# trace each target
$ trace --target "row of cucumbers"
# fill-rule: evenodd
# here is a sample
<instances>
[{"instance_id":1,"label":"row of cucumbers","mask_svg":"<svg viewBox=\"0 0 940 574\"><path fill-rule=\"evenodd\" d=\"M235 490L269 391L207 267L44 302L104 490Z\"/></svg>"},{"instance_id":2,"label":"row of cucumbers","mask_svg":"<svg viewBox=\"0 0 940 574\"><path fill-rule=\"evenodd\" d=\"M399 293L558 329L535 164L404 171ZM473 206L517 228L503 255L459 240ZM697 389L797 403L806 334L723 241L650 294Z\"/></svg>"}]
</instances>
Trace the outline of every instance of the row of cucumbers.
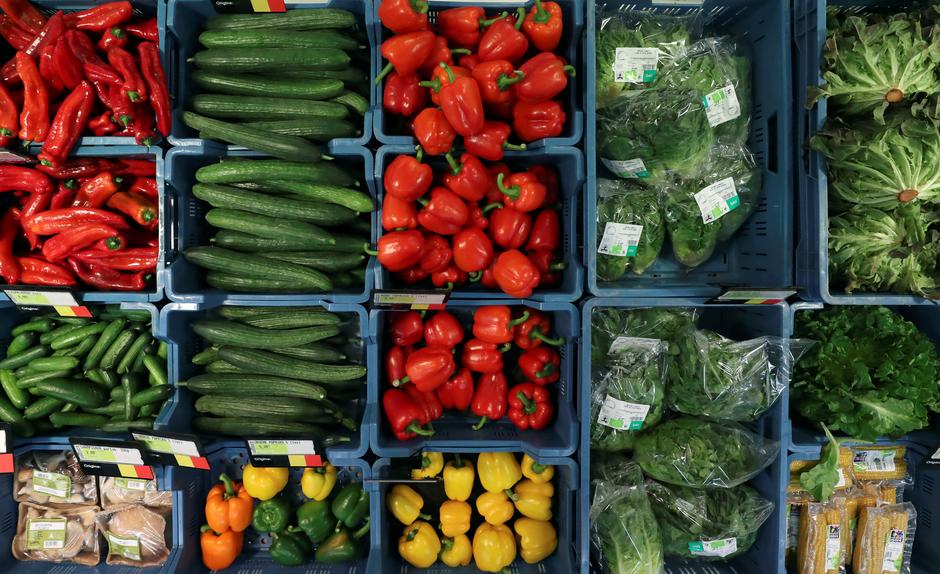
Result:
<instances>
[{"instance_id":1,"label":"row of cucumbers","mask_svg":"<svg viewBox=\"0 0 940 574\"><path fill-rule=\"evenodd\" d=\"M94 318L62 317L47 315L35 316L13 328L5 357L0 363L0 382L5 396L0 398L0 420L10 423L18 436L30 436L72 426L91 427L107 432L126 432L131 429L149 429L173 390L166 379L166 344L153 339L150 312L123 309L109 305Z\"/></svg>"},{"instance_id":2,"label":"row of cucumbers","mask_svg":"<svg viewBox=\"0 0 940 574\"><path fill-rule=\"evenodd\" d=\"M205 216L207 223L219 230L211 240L212 245L189 248L184 254L187 260L207 270L206 282L212 287L229 292L284 293L324 292L362 286L368 262L364 250L370 241L372 197L360 189L361 183L351 172L332 160L306 164L281 160L234 158L200 168L196 173L197 183L192 186L192 195L212 206Z\"/></svg>"},{"instance_id":3,"label":"row of cucumbers","mask_svg":"<svg viewBox=\"0 0 940 574\"><path fill-rule=\"evenodd\" d=\"M198 433L241 436L282 436L301 435L315 437L325 447L349 441L349 431L357 430L357 401L364 396L366 367L352 358L361 355L361 339L346 336L343 331L343 317L318 307L232 307L222 306L215 317L194 321L190 327L206 343L203 349L190 360L202 368L202 373L177 384L201 396L194 404L199 414L193 421L193 429Z\"/></svg>"},{"instance_id":4,"label":"row of cucumbers","mask_svg":"<svg viewBox=\"0 0 940 574\"><path fill-rule=\"evenodd\" d=\"M294 9L282 14L253 14L223 15L208 21L206 31L198 37L205 49L196 53L190 61L195 68L189 77L200 91L189 103L191 111L184 114L184 122L198 132L202 138L220 140L295 161L316 161L321 155L314 142L325 142L337 137L354 137L362 133L364 116L369 109L369 81L370 51L367 40L355 15L343 9Z\"/></svg>"}]
</instances>

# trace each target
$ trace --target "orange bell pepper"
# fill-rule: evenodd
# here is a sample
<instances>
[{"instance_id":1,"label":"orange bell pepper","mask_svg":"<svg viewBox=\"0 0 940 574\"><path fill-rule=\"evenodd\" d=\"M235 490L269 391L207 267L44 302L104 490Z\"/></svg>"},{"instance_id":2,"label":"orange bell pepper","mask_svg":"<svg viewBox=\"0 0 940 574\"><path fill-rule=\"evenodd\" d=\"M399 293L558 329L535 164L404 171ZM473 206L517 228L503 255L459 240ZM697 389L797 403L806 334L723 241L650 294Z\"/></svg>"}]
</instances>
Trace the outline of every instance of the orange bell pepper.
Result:
<instances>
[{"instance_id":1,"label":"orange bell pepper","mask_svg":"<svg viewBox=\"0 0 940 574\"><path fill-rule=\"evenodd\" d=\"M221 570L229 567L237 558L242 551L244 540L244 533L228 530L220 534L213 531L207 524L201 527L200 545L203 563L210 570Z\"/></svg>"},{"instance_id":2,"label":"orange bell pepper","mask_svg":"<svg viewBox=\"0 0 940 574\"><path fill-rule=\"evenodd\" d=\"M205 508L206 519L210 528L216 532L223 533L230 529L236 532L244 531L251 524L253 511L253 499L246 491L241 483L234 482L224 473L219 476L220 482L211 489L207 497Z\"/></svg>"}]
</instances>

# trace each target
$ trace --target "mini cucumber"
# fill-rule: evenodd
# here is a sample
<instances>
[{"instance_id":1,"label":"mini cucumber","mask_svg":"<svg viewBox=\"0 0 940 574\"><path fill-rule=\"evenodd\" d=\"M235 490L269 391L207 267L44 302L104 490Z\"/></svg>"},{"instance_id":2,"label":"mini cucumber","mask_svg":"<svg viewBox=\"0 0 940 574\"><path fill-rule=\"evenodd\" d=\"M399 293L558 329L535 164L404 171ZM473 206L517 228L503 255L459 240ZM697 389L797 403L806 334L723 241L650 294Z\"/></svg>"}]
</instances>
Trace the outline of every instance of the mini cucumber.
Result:
<instances>
[{"instance_id":1,"label":"mini cucumber","mask_svg":"<svg viewBox=\"0 0 940 574\"><path fill-rule=\"evenodd\" d=\"M120 380L118 376L115 371L111 370L98 369L96 370L99 374L99 376L104 382L104 386L113 389L120 386Z\"/></svg>"},{"instance_id":2,"label":"mini cucumber","mask_svg":"<svg viewBox=\"0 0 940 574\"><path fill-rule=\"evenodd\" d=\"M366 256L362 253L334 253L326 251L288 251L267 253L263 255L270 258L310 267L325 272L338 272L366 266Z\"/></svg>"},{"instance_id":3,"label":"mini cucumber","mask_svg":"<svg viewBox=\"0 0 940 574\"><path fill-rule=\"evenodd\" d=\"M136 331L132 329L126 329L118 335L103 355L99 363L99 367L103 370L109 370L115 368L118 362L124 355L133 343L136 337Z\"/></svg>"},{"instance_id":4,"label":"mini cucumber","mask_svg":"<svg viewBox=\"0 0 940 574\"><path fill-rule=\"evenodd\" d=\"M218 351L218 347L212 346L196 354L191 360L192 364L197 365L207 365L219 359Z\"/></svg>"},{"instance_id":5,"label":"mini cucumber","mask_svg":"<svg viewBox=\"0 0 940 574\"><path fill-rule=\"evenodd\" d=\"M150 311L139 309L123 309L120 304L108 304L106 307L106 312L113 315L115 317L123 317L135 322L151 323L152 318ZM108 320L112 320L110 317Z\"/></svg>"},{"instance_id":6,"label":"mini cucumber","mask_svg":"<svg viewBox=\"0 0 940 574\"><path fill-rule=\"evenodd\" d=\"M246 122L240 125L251 128L280 134L305 138L317 142L325 143L335 138L354 137L361 133L361 129L346 119L341 119L318 117L316 118L298 118L291 120L275 120Z\"/></svg>"},{"instance_id":7,"label":"mini cucumber","mask_svg":"<svg viewBox=\"0 0 940 574\"><path fill-rule=\"evenodd\" d=\"M79 381L66 379L47 379L36 383L33 388L42 396L58 399L83 407L93 408L102 406L106 403L104 394L99 386L87 382L83 380Z\"/></svg>"},{"instance_id":8,"label":"mini cucumber","mask_svg":"<svg viewBox=\"0 0 940 574\"><path fill-rule=\"evenodd\" d=\"M93 324L81 326L80 328L69 332L53 339L50 345L53 350L57 350L74 346L80 343L87 338L99 334L107 328L107 322L97 322Z\"/></svg>"},{"instance_id":9,"label":"mini cucumber","mask_svg":"<svg viewBox=\"0 0 940 574\"><path fill-rule=\"evenodd\" d=\"M51 354L51 349L45 345L40 345L28 350L6 359L0 362L0 369L14 370L24 366L39 358L45 357Z\"/></svg>"},{"instance_id":10,"label":"mini cucumber","mask_svg":"<svg viewBox=\"0 0 940 574\"><path fill-rule=\"evenodd\" d=\"M79 358L83 359L97 343L99 336L89 336L77 345L69 349L67 349L66 356Z\"/></svg>"},{"instance_id":11,"label":"mini cucumber","mask_svg":"<svg viewBox=\"0 0 940 574\"><path fill-rule=\"evenodd\" d=\"M126 323L126 319L119 317L109 322L93 347L85 358L83 365L83 370L88 371L97 368L100 363L101 359L123 330Z\"/></svg>"},{"instance_id":12,"label":"mini cucumber","mask_svg":"<svg viewBox=\"0 0 940 574\"><path fill-rule=\"evenodd\" d=\"M87 408L81 410L93 414L98 414L110 417L117 416L123 416L124 411L123 397L119 400L113 400L105 406L94 408Z\"/></svg>"},{"instance_id":13,"label":"mini cucumber","mask_svg":"<svg viewBox=\"0 0 940 574\"><path fill-rule=\"evenodd\" d=\"M173 387L166 385L158 385L142 390L134 395L131 402L134 407L141 407L147 404L163 401L171 396L173 391Z\"/></svg>"},{"instance_id":14,"label":"mini cucumber","mask_svg":"<svg viewBox=\"0 0 940 574\"><path fill-rule=\"evenodd\" d=\"M153 339L151 333L147 332L141 332L134 340L122 357L116 366L116 370L119 375L125 374L131 371L132 366L139 356L150 343Z\"/></svg>"},{"instance_id":15,"label":"mini cucumber","mask_svg":"<svg viewBox=\"0 0 940 574\"><path fill-rule=\"evenodd\" d=\"M300 49L332 48L344 50L353 50L359 48L359 42L347 34L332 30L322 30L314 32L299 32L295 31L280 33L267 29L257 30L239 30L235 31L225 30L208 30L200 34L198 38L199 42L207 48L269 48L274 47Z\"/></svg>"},{"instance_id":16,"label":"mini cucumber","mask_svg":"<svg viewBox=\"0 0 940 574\"><path fill-rule=\"evenodd\" d=\"M49 345L54 340L71 332L76 331L84 327L84 324L77 324L67 323L41 335L39 340L42 345Z\"/></svg>"},{"instance_id":17,"label":"mini cucumber","mask_svg":"<svg viewBox=\"0 0 940 574\"><path fill-rule=\"evenodd\" d=\"M334 162L322 162L313 164L272 159L253 159L233 158L199 168L195 173L198 183L229 184L243 182L254 182L263 183L270 179L272 173L276 173L279 180L304 181L314 180L331 185L344 186L353 185L357 180Z\"/></svg>"},{"instance_id":18,"label":"mini cucumber","mask_svg":"<svg viewBox=\"0 0 940 574\"><path fill-rule=\"evenodd\" d=\"M142 418L154 416L158 414L162 409L166 402L165 400L160 402L155 402L149 403L140 407L138 416Z\"/></svg>"},{"instance_id":19,"label":"mini cucumber","mask_svg":"<svg viewBox=\"0 0 940 574\"><path fill-rule=\"evenodd\" d=\"M28 366L32 370L37 372L60 371L69 371L78 366L79 362L77 358L61 356L63 357L45 357L36 359L30 362Z\"/></svg>"},{"instance_id":20,"label":"mini cucumber","mask_svg":"<svg viewBox=\"0 0 940 574\"><path fill-rule=\"evenodd\" d=\"M52 319L47 317L34 318L28 322L15 327L11 331L11 335L15 337L21 334L30 332L43 334L52 331L55 325Z\"/></svg>"},{"instance_id":21,"label":"mini cucumber","mask_svg":"<svg viewBox=\"0 0 940 574\"><path fill-rule=\"evenodd\" d=\"M63 371L53 371L39 372L23 376L16 379L16 386L21 389L27 390L33 388L38 382L53 379L67 379L71 374L71 370L65 370Z\"/></svg>"},{"instance_id":22,"label":"mini cucumber","mask_svg":"<svg viewBox=\"0 0 940 574\"><path fill-rule=\"evenodd\" d=\"M360 116L364 116L370 109L370 103L368 99L355 92L347 90L341 94L331 99L330 101L344 105L352 112Z\"/></svg>"},{"instance_id":23,"label":"mini cucumber","mask_svg":"<svg viewBox=\"0 0 940 574\"><path fill-rule=\"evenodd\" d=\"M10 423L15 434L25 437L32 437L35 431L33 427L19 410L13 406L14 405L4 398L0 397L0 421Z\"/></svg>"},{"instance_id":24,"label":"mini cucumber","mask_svg":"<svg viewBox=\"0 0 940 574\"><path fill-rule=\"evenodd\" d=\"M153 355L145 355L143 361L144 366L152 378L151 380L156 382L150 384L154 386L159 385L168 385L165 363Z\"/></svg>"},{"instance_id":25,"label":"mini cucumber","mask_svg":"<svg viewBox=\"0 0 940 574\"><path fill-rule=\"evenodd\" d=\"M7 348L6 353L6 357L12 357L34 346L38 341L38 334L34 332L23 332L13 338Z\"/></svg>"},{"instance_id":26,"label":"mini cucumber","mask_svg":"<svg viewBox=\"0 0 940 574\"><path fill-rule=\"evenodd\" d=\"M152 429L155 421L155 417L143 417L133 421L119 420L112 420L105 424L98 427L98 430L108 433L126 433L135 430L147 430Z\"/></svg>"},{"instance_id":27,"label":"mini cucumber","mask_svg":"<svg viewBox=\"0 0 940 574\"><path fill-rule=\"evenodd\" d=\"M0 383L7 397L10 401L12 405L18 409L25 409L29 404L30 400L26 393L16 385L16 379L12 371L6 370L0 370Z\"/></svg>"},{"instance_id":28,"label":"mini cucumber","mask_svg":"<svg viewBox=\"0 0 940 574\"><path fill-rule=\"evenodd\" d=\"M123 404L124 408L123 413L124 418L129 421L136 419L138 412L138 407L133 404L133 400L136 396L140 387L140 382L137 376L133 374L124 374L121 378L121 386L124 391Z\"/></svg>"},{"instance_id":29,"label":"mini cucumber","mask_svg":"<svg viewBox=\"0 0 940 574\"><path fill-rule=\"evenodd\" d=\"M51 414L49 418L53 425L57 428L68 426L91 427L97 427L107 423L110 417L100 414L74 412L56 412Z\"/></svg>"},{"instance_id":30,"label":"mini cucumber","mask_svg":"<svg viewBox=\"0 0 940 574\"><path fill-rule=\"evenodd\" d=\"M30 420L34 420L48 417L52 413L57 412L66 405L66 401L53 397L47 396L39 399L34 402L25 409L24 414L25 419Z\"/></svg>"}]
</instances>

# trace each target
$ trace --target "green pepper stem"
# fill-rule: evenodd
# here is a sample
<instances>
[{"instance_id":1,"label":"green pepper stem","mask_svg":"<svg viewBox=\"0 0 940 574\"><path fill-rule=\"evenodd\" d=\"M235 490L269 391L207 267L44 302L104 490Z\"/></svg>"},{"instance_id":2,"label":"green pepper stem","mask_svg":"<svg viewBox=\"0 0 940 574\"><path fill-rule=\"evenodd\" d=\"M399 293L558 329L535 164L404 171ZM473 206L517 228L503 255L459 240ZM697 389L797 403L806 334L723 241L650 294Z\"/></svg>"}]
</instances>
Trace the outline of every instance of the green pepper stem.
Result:
<instances>
[{"instance_id":1,"label":"green pepper stem","mask_svg":"<svg viewBox=\"0 0 940 574\"><path fill-rule=\"evenodd\" d=\"M486 423L489 420L487 416L483 416L476 425L472 426L472 429L476 431L482 429L482 428Z\"/></svg>"},{"instance_id":2,"label":"green pepper stem","mask_svg":"<svg viewBox=\"0 0 940 574\"><path fill-rule=\"evenodd\" d=\"M500 192L512 199L518 198L521 189L517 186L506 187L503 182L504 182L504 173L499 173L497 177L497 185Z\"/></svg>"},{"instance_id":3,"label":"green pepper stem","mask_svg":"<svg viewBox=\"0 0 940 574\"><path fill-rule=\"evenodd\" d=\"M369 245L368 244L364 244L363 249L364 253L371 256L376 256L380 253L376 250L371 249Z\"/></svg>"},{"instance_id":4,"label":"green pepper stem","mask_svg":"<svg viewBox=\"0 0 940 574\"><path fill-rule=\"evenodd\" d=\"M419 518L426 521L431 519L431 516L427 514L419 513L418 515L418 519Z\"/></svg>"},{"instance_id":5,"label":"green pepper stem","mask_svg":"<svg viewBox=\"0 0 940 574\"><path fill-rule=\"evenodd\" d=\"M479 26L482 27L486 27L490 26L496 22L504 19L508 17L508 12L504 11L498 16L488 20L482 18L478 20Z\"/></svg>"},{"instance_id":6,"label":"green pepper stem","mask_svg":"<svg viewBox=\"0 0 940 574\"><path fill-rule=\"evenodd\" d=\"M440 62L439 66L444 69L449 81L451 85L455 82L455 77L453 72L449 65L444 62Z\"/></svg>"},{"instance_id":7,"label":"green pepper stem","mask_svg":"<svg viewBox=\"0 0 940 574\"><path fill-rule=\"evenodd\" d=\"M470 282L479 282L482 277L482 272L478 271L469 273L468 278Z\"/></svg>"},{"instance_id":8,"label":"green pepper stem","mask_svg":"<svg viewBox=\"0 0 940 574\"><path fill-rule=\"evenodd\" d=\"M358 530L351 534L354 539L359 539L370 531L371 524L370 523L370 519L366 518L363 526Z\"/></svg>"},{"instance_id":9,"label":"green pepper stem","mask_svg":"<svg viewBox=\"0 0 940 574\"><path fill-rule=\"evenodd\" d=\"M551 338L542 333L539 329L533 329L530 334L530 339L536 339L540 340L545 343L552 346L559 346L563 345L566 341L565 337Z\"/></svg>"},{"instance_id":10,"label":"green pepper stem","mask_svg":"<svg viewBox=\"0 0 940 574\"><path fill-rule=\"evenodd\" d=\"M492 203L487 205L481 209L482 213L484 213L485 214L494 209L502 207L501 203L495 202L497 203Z\"/></svg>"},{"instance_id":11,"label":"green pepper stem","mask_svg":"<svg viewBox=\"0 0 940 574\"><path fill-rule=\"evenodd\" d=\"M527 321L530 315L529 310L525 310L521 316L513 320L510 320L508 324L511 327L519 325Z\"/></svg>"},{"instance_id":12,"label":"green pepper stem","mask_svg":"<svg viewBox=\"0 0 940 574\"><path fill-rule=\"evenodd\" d=\"M511 343L505 343L505 344L497 348L500 353L505 353L511 349L512 345Z\"/></svg>"},{"instance_id":13,"label":"green pepper stem","mask_svg":"<svg viewBox=\"0 0 940 574\"><path fill-rule=\"evenodd\" d=\"M514 502L518 500L519 496L511 489L505 489L504 492L510 500L514 501Z\"/></svg>"},{"instance_id":14,"label":"green pepper stem","mask_svg":"<svg viewBox=\"0 0 940 574\"><path fill-rule=\"evenodd\" d=\"M520 30L525 19L526 13L524 7L519 7L516 11L516 21L514 26L516 30Z\"/></svg>"},{"instance_id":15,"label":"green pepper stem","mask_svg":"<svg viewBox=\"0 0 940 574\"><path fill-rule=\"evenodd\" d=\"M551 18L551 14L545 10L542 4L541 0L535 0L535 15L533 16L533 20L538 23L543 24L547 23Z\"/></svg>"},{"instance_id":16,"label":"green pepper stem","mask_svg":"<svg viewBox=\"0 0 940 574\"><path fill-rule=\"evenodd\" d=\"M200 531L202 533L204 533L211 530L211 527L207 524L205 524L201 526ZM215 533L214 530L213 533Z\"/></svg>"},{"instance_id":17,"label":"green pepper stem","mask_svg":"<svg viewBox=\"0 0 940 574\"><path fill-rule=\"evenodd\" d=\"M572 77L576 76L576 70L574 66L570 65L565 65L563 68L566 74Z\"/></svg>"},{"instance_id":18,"label":"green pepper stem","mask_svg":"<svg viewBox=\"0 0 940 574\"><path fill-rule=\"evenodd\" d=\"M450 150L445 154L445 158L449 165L451 169L452 174L456 176L462 171L462 166L458 161L452 157Z\"/></svg>"},{"instance_id":19,"label":"green pepper stem","mask_svg":"<svg viewBox=\"0 0 940 574\"><path fill-rule=\"evenodd\" d=\"M454 545L454 540L455 539L446 537L441 539L441 541L442 547L445 552L450 550Z\"/></svg>"},{"instance_id":20,"label":"green pepper stem","mask_svg":"<svg viewBox=\"0 0 940 574\"><path fill-rule=\"evenodd\" d=\"M536 372L535 375L538 378L542 378L550 375L555 372L555 367L553 363L549 363L544 366L542 370Z\"/></svg>"},{"instance_id":21,"label":"green pepper stem","mask_svg":"<svg viewBox=\"0 0 940 574\"><path fill-rule=\"evenodd\" d=\"M566 268L566 263L564 262L556 262L558 263L551 264L549 267L550 270L562 270Z\"/></svg>"},{"instance_id":22,"label":"green pepper stem","mask_svg":"<svg viewBox=\"0 0 940 574\"><path fill-rule=\"evenodd\" d=\"M452 55L468 55L472 53L469 49L463 48L454 48L456 49L451 49L450 51Z\"/></svg>"},{"instance_id":23,"label":"green pepper stem","mask_svg":"<svg viewBox=\"0 0 940 574\"><path fill-rule=\"evenodd\" d=\"M225 485L225 490L224 499L229 499L235 495L234 485L232 480L227 474L223 473L219 476L219 480Z\"/></svg>"},{"instance_id":24,"label":"green pepper stem","mask_svg":"<svg viewBox=\"0 0 940 574\"><path fill-rule=\"evenodd\" d=\"M410 4L415 13L420 14L426 14L429 8L428 3L424 0L411 0Z\"/></svg>"},{"instance_id":25,"label":"green pepper stem","mask_svg":"<svg viewBox=\"0 0 940 574\"><path fill-rule=\"evenodd\" d=\"M432 436L435 431L422 428L417 420L410 423L406 429L406 431L419 435L424 436Z\"/></svg>"},{"instance_id":26,"label":"green pepper stem","mask_svg":"<svg viewBox=\"0 0 940 574\"><path fill-rule=\"evenodd\" d=\"M417 162L422 162L424 153L423 147L419 145L418 144L415 148L416 154L415 159L416 157Z\"/></svg>"},{"instance_id":27,"label":"green pepper stem","mask_svg":"<svg viewBox=\"0 0 940 574\"><path fill-rule=\"evenodd\" d=\"M497 86L500 91L504 91L512 85L517 83L523 80L525 76L523 71L519 70L515 70L512 75L502 74L497 78Z\"/></svg>"},{"instance_id":28,"label":"green pepper stem","mask_svg":"<svg viewBox=\"0 0 940 574\"><path fill-rule=\"evenodd\" d=\"M464 462L460 454L459 453L455 453L455 457L454 466L456 468L463 468L464 466Z\"/></svg>"},{"instance_id":29,"label":"green pepper stem","mask_svg":"<svg viewBox=\"0 0 940 574\"><path fill-rule=\"evenodd\" d=\"M376 77L374 84L379 85L384 79L394 68L394 67L390 61L380 72Z\"/></svg>"},{"instance_id":30,"label":"green pepper stem","mask_svg":"<svg viewBox=\"0 0 940 574\"><path fill-rule=\"evenodd\" d=\"M536 403L527 397L524 392L520 391L515 395L518 399L523 405L523 409L526 414L531 414L535 412L537 407Z\"/></svg>"},{"instance_id":31,"label":"green pepper stem","mask_svg":"<svg viewBox=\"0 0 940 574\"><path fill-rule=\"evenodd\" d=\"M0 128L0 135L7 137L13 135L13 133L10 129L6 128Z\"/></svg>"},{"instance_id":32,"label":"green pepper stem","mask_svg":"<svg viewBox=\"0 0 940 574\"><path fill-rule=\"evenodd\" d=\"M503 149L509 151L524 151L527 149L525 143L519 144L512 144L507 142L503 144Z\"/></svg>"},{"instance_id":33,"label":"green pepper stem","mask_svg":"<svg viewBox=\"0 0 940 574\"><path fill-rule=\"evenodd\" d=\"M532 472L536 473L537 474L542 474L547 468L547 466L543 464L534 461L531 467Z\"/></svg>"},{"instance_id":34,"label":"green pepper stem","mask_svg":"<svg viewBox=\"0 0 940 574\"><path fill-rule=\"evenodd\" d=\"M416 537L419 532L419 528L415 528L411 530L406 534L406 541L413 541Z\"/></svg>"},{"instance_id":35,"label":"green pepper stem","mask_svg":"<svg viewBox=\"0 0 940 574\"><path fill-rule=\"evenodd\" d=\"M432 80L418 82L418 86L429 88L436 93L439 93L442 87L441 82L439 78L435 78Z\"/></svg>"},{"instance_id":36,"label":"green pepper stem","mask_svg":"<svg viewBox=\"0 0 940 574\"><path fill-rule=\"evenodd\" d=\"M394 387L398 387L402 386L410 381L409 375L408 377L407 375L403 377L403 378L392 381L392 386Z\"/></svg>"}]
</instances>

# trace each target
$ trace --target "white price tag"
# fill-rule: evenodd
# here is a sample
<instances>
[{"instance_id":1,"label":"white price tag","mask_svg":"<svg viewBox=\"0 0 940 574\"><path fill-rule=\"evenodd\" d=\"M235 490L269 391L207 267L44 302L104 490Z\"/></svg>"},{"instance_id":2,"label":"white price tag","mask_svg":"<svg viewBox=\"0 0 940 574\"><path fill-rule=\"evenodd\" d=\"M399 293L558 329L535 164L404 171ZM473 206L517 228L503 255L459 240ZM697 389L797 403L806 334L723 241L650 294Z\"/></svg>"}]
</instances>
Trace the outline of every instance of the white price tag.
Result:
<instances>
[{"instance_id":1,"label":"white price tag","mask_svg":"<svg viewBox=\"0 0 940 574\"><path fill-rule=\"evenodd\" d=\"M74 307L79 305L75 297L71 292L65 291L36 291L16 289L4 289L4 291L11 301L18 306L55 306Z\"/></svg>"},{"instance_id":2,"label":"white price tag","mask_svg":"<svg viewBox=\"0 0 940 574\"><path fill-rule=\"evenodd\" d=\"M841 546L840 525L830 524L827 528L825 560L825 570L840 570L841 562Z\"/></svg>"},{"instance_id":3,"label":"white price tag","mask_svg":"<svg viewBox=\"0 0 940 574\"><path fill-rule=\"evenodd\" d=\"M638 430L642 429L643 423L650 409L650 405L632 403L619 400L607 395L600 410L597 423L619 430Z\"/></svg>"},{"instance_id":4,"label":"white price tag","mask_svg":"<svg viewBox=\"0 0 940 574\"><path fill-rule=\"evenodd\" d=\"M736 187L733 178L728 177L704 188L695 194L694 198L700 210L703 222L707 224L712 222L740 206L740 199L736 192Z\"/></svg>"},{"instance_id":5,"label":"white price tag","mask_svg":"<svg viewBox=\"0 0 940 574\"><path fill-rule=\"evenodd\" d=\"M615 54L615 60L612 66L615 82L622 83L649 83L655 81L657 74L657 69L659 54L659 48L617 47Z\"/></svg>"},{"instance_id":6,"label":"white price tag","mask_svg":"<svg viewBox=\"0 0 940 574\"><path fill-rule=\"evenodd\" d=\"M689 550L692 555L697 556L725 557L737 551L736 538L731 538L717 540L689 542Z\"/></svg>"},{"instance_id":7,"label":"white price tag","mask_svg":"<svg viewBox=\"0 0 940 574\"><path fill-rule=\"evenodd\" d=\"M892 472L896 470L895 459L898 451L893 450L858 450L854 451L853 464L854 469L861 472L869 471L880 472Z\"/></svg>"},{"instance_id":8,"label":"white price tag","mask_svg":"<svg viewBox=\"0 0 940 574\"><path fill-rule=\"evenodd\" d=\"M598 248L597 252L605 255L609 255L621 257L629 257L636 256L638 244L642 234L643 229L643 225L625 224L612 222L608 222L605 227L604 234Z\"/></svg>"},{"instance_id":9,"label":"white price tag","mask_svg":"<svg viewBox=\"0 0 940 574\"><path fill-rule=\"evenodd\" d=\"M710 127L714 127L737 118L741 115L741 107L736 95L733 85L730 84L720 89L714 91L701 98Z\"/></svg>"},{"instance_id":10,"label":"white price tag","mask_svg":"<svg viewBox=\"0 0 940 574\"><path fill-rule=\"evenodd\" d=\"M893 528L886 536L881 572L900 572L903 563L904 555L905 530Z\"/></svg>"},{"instance_id":11,"label":"white price tag","mask_svg":"<svg viewBox=\"0 0 940 574\"><path fill-rule=\"evenodd\" d=\"M65 545L66 538L67 518L49 518L45 519L33 518L27 519L26 534L26 548L30 550L63 549Z\"/></svg>"},{"instance_id":12,"label":"white price tag","mask_svg":"<svg viewBox=\"0 0 940 574\"><path fill-rule=\"evenodd\" d=\"M609 170L617 176L625 179L644 178L649 178L649 173L642 159L638 158L627 160L612 160L601 157L601 162Z\"/></svg>"}]
</instances>

